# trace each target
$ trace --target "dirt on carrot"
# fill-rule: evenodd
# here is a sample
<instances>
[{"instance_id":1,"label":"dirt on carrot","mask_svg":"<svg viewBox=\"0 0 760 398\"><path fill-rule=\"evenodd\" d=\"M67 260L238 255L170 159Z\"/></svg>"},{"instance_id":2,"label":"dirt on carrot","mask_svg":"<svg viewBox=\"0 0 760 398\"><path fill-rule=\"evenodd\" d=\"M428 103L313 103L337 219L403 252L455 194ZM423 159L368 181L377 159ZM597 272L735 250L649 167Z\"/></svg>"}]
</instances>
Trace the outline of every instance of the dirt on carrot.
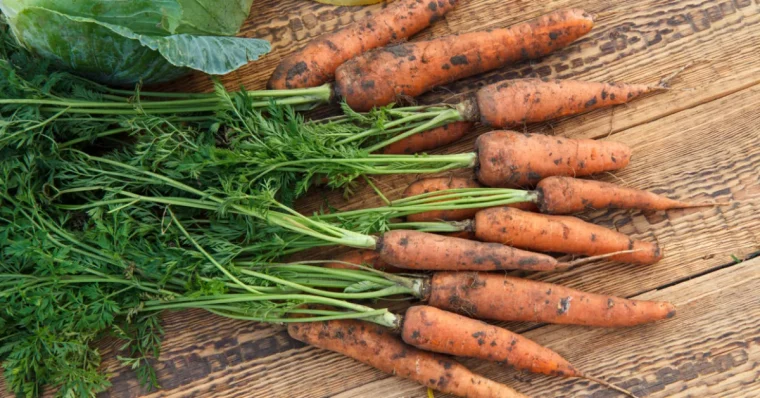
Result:
<instances>
[{"instance_id":1,"label":"dirt on carrot","mask_svg":"<svg viewBox=\"0 0 760 398\"><path fill-rule=\"evenodd\" d=\"M614 208L625 209L658 210L664 210L699 207L716 206L716 203L690 203L665 197L654 193L636 189L624 187L611 183L557 176L542 179L537 185L538 201L541 212L549 214L571 214L588 210Z\"/></svg>"},{"instance_id":2,"label":"dirt on carrot","mask_svg":"<svg viewBox=\"0 0 760 398\"><path fill-rule=\"evenodd\" d=\"M629 164L632 150L626 145L619 142L582 139L572 139L533 134L525 134L509 131L495 131L480 136L476 142L479 164L476 170L478 181L485 185L495 187L523 187L534 186L544 178L552 176L583 176L621 169Z\"/></svg>"},{"instance_id":3,"label":"dirt on carrot","mask_svg":"<svg viewBox=\"0 0 760 398\"><path fill-rule=\"evenodd\" d=\"M582 113L601 108L626 103L646 93L666 89L660 85L650 85L615 83L603 83L569 80L522 79L506 81L482 88L476 93L482 123L501 128L539 122Z\"/></svg>"},{"instance_id":4,"label":"dirt on carrot","mask_svg":"<svg viewBox=\"0 0 760 398\"><path fill-rule=\"evenodd\" d=\"M365 111L394 102L401 97L415 97L435 87L519 61L541 57L566 46L589 32L593 26L592 16L581 9L566 9L547 14L526 22L506 28L454 35L428 41L407 43L374 50L349 60L336 70L336 79L338 91L343 94L350 107L358 111Z\"/></svg>"},{"instance_id":5,"label":"dirt on carrot","mask_svg":"<svg viewBox=\"0 0 760 398\"><path fill-rule=\"evenodd\" d=\"M624 327L653 322L673 317L677 311L671 303L663 302L633 300L584 292L558 285L496 274L469 272L437 272L433 277L430 284L428 305L466 315L473 318L503 321L521 321L606 327Z\"/></svg>"},{"instance_id":6,"label":"dirt on carrot","mask_svg":"<svg viewBox=\"0 0 760 398\"><path fill-rule=\"evenodd\" d=\"M309 323L295 323L289 325L288 332L291 337L302 342L321 348L340 353L373 367L385 373L412 380L433 389L463 397L506 398L527 398L523 395L506 386L476 374L457 362L447 357L429 353L407 345L387 328L369 323L353 320L336 320L327 322Z\"/></svg>"},{"instance_id":7,"label":"dirt on carrot","mask_svg":"<svg viewBox=\"0 0 760 398\"><path fill-rule=\"evenodd\" d=\"M496 243L487 243L416 231L398 230L387 232L383 235L382 240L378 245L378 251L382 260L400 268L418 270L487 271L510 270L543 271L562 269L562 265L553 257L543 254L529 252Z\"/></svg>"},{"instance_id":8,"label":"dirt on carrot","mask_svg":"<svg viewBox=\"0 0 760 398\"><path fill-rule=\"evenodd\" d=\"M610 260L639 264L653 264L663 257L662 251L656 243L634 240L623 234L570 216L560 216L539 214L521 211L517 209L503 207L483 210L476 214L473 227L479 240L513 246L521 249L593 256L628 251L633 252L611 256Z\"/></svg>"},{"instance_id":9,"label":"dirt on carrot","mask_svg":"<svg viewBox=\"0 0 760 398\"><path fill-rule=\"evenodd\" d=\"M365 19L344 27L336 32L324 35L310 42L306 46L283 59L276 69L268 83L268 89L289 89L315 87L334 80L336 69L342 64L352 58L372 49L383 46L395 41L401 41L422 30L441 18L456 6L457 0L397 0L385 9Z\"/></svg>"}]
</instances>

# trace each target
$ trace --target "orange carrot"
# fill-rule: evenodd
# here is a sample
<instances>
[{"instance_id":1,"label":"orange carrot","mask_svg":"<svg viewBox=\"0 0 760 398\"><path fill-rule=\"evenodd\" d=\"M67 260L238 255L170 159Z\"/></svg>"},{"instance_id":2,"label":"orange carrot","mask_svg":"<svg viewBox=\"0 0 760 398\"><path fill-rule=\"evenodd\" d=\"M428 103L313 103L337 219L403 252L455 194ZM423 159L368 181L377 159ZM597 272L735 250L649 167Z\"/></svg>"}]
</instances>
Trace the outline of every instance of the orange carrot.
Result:
<instances>
[{"instance_id":1,"label":"orange carrot","mask_svg":"<svg viewBox=\"0 0 760 398\"><path fill-rule=\"evenodd\" d=\"M566 177L555 176L542 179L537 186L538 202L541 212L552 214L570 214L590 209L614 208L652 210L667 210L672 209L711 206L716 204L703 204L689 203L664 197L650 192L624 187L604 182L578 179Z\"/></svg>"},{"instance_id":2,"label":"orange carrot","mask_svg":"<svg viewBox=\"0 0 760 398\"><path fill-rule=\"evenodd\" d=\"M455 7L457 0L398 0L385 9L371 16L343 28L333 33L323 35L307 44L304 48L289 55L281 61L268 83L268 89L287 89L315 87L334 80L335 71L341 64L358 55L375 48L384 46L390 42L402 40L415 34L441 18Z\"/></svg>"},{"instance_id":3,"label":"orange carrot","mask_svg":"<svg viewBox=\"0 0 760 398\"><path fill-rule=\"evenodd\" d=\"M363 265L371 267L378 270L390 273L397 273L406 272L406 270L391 265L382 260L378 252L371 250L357 250L345 253L337 257L334 262L325 264L325 267L340 269L360 269L357 267L352 266L349 264Z\"/></svg>"},{"instance_id":4,"label":"orange carrot","mask_svg":"<svg viewBox=\"0 0 760 398\"><path fill-rule=\"evenodd\" d=\"M430 178L419 180L411 184L403 193L403 197L410 197L427 193L452 189L467 188L482 188L482 185L470 178L456 177L441 177L437 178ZM410 215L406 217L407 221L412 222L421 222L441 220L442 221L459 221L472 218L480 209L478 208L463 209L432 211ZM538 207L534 203L528 202L509 204L508 206L528 211L537 211Z\"/></svg>"},{"instance_id":5,"label":"orange carrot","mask_svg":"<svg viewBox=\"0 0 760 398\"><path fill-rule=\"evenodd\" d=\"M444 146L459 140L465 133L473 128L474 123L468 122L456 122L449 124L413 135L395 142L387 146L383 150L383 154L413 154L423 152Z\"/></svg>"},{"instance_id":6,"label":"orange carrot","mask_svg":"<svg viewBox=\"0 0 760 398\"><path fill-rule=\"evenodd\" d=\"M495 131L480 136L476 142L479 164L476 172L478 180L485 185L495 187L522 187L536 184L541 180L550 176L582 176L620 169L626 166L630 161L631 151L625 144L609 141L587 140L579 140L532 134L524 134L508 131Z\"/></svg>"},{"instance_id":7,"label":"orange carrot","mask_svg":"<svg viewBox=\"0 0 760 398\"><path fill-rule=\"evenodd\" d=\"M558 285L496 274L482 273L463 273L439 272L434 275L430 284L428 304L435 307L456 312L479 319L487 319L503 321L522 321L607 327L621 327L637 325L674 317L676 308L668 302L640 301L583 292Z\"/></svg>"},{"instance_id":8,"label":"orange carrot","mask_svg":"<svg viewBox=\"0 0 760 398\"><path fill-rule=\"evenodd\" d=\"M665 89L664 85L652 85L590 82L567 80L522 79L502 82L482 88L476 93L481 120L484 124L501 128L535 122L539 122L582 113L596 109L625 103L645 93Z\"/></svg>"},{"instance_id":9,"label":"orange carrot","mask_svg":"<svg viewBox=\"0 0 760 398\"><path fill-rule=\"evenodd\" d=\"M381 260L400 268L418 270L460 270L481 271L514 270L543 271L565 269L566 265L558 262L555 258L547 255L524 251L500 244L479 242L453 237L437 235L418 231L398 230L384 233L378 244L378 250Z\"/></svg>"},{"instance_id":10,"label":"orange carrot","mask_svg":"<svg viewBox=\"0 0 760 398\"><path fill-rule=\"evenodd\" d=\"M586 375L557 353L509 330L429 306L415 306L407 309L401 328L402 338L406 343L424 350L464 357L472 357L509 365L515 368L537 373L565 377L576 377L594 381L633 397L631 393L601 380Z\"/></svg>"},{"instance_id":11,"label":"orange carrot","mask_svg":"<svg viewBox=\"0 0 760 398\"><path fill-rule=\"evenodd\" d=\"M401 331L403 340L408 344L424 350L464 357L472 357L507 364L516 368L542 374L569 377L580 377L581 373L573 365L556 353L520 335L499 327L430 306L419 305L409 308L405 313Z\"/></svg>"},{"instance_id":12,"label":"orange carrot","mask_svg":"<svg viewBox=\"0 0 760 398\"><path fill-rule=\"evenodd\" d=\"M662 251L656 243L634 240L623 234L592 224L571 216L559 216L539 214L521 211L517 209L503 207L482 210L476 214L473 227L478 239L487 242L495 242L523 249L547 252L555 252L593 256L629 251L633 252L611 256L611 260L641 264L653 264L662 258Z\"/></svg>"},{"instance_id":13,"label":"orange carrot","mask_svg":"<svg viewBox=\"0 0 760 398\"><path fill-rule=\"evenodd\" d=\"M415 381L430 388L463 397L504 398L528 398L511 388L476 374L457 362L447 357L429 353L404 344L400 339L384 327L356 320L335 320L323 322L290 324L288 328L289 335L295 339L314 346L340 353L373 367L386 373Z\"/></svg>"},{"instance_id":14,"label":"orange carrot","mask_svg":"<svg viewBox=\"0 0 760 398\"><path fill-rule=\"evenodd\" d=\"M414 97L440 85L498 68L510 63L542 57L558 49L565 47L590 31L594 25L591 15L580 9L567 9L554 12L505 29L499 29L448 36L428 41L407 43L374 50L347 61L336 70L337 91L342 94L350 107L358 111L365 111L394 102L400 97Z\"/></svg>"}]
</instances>

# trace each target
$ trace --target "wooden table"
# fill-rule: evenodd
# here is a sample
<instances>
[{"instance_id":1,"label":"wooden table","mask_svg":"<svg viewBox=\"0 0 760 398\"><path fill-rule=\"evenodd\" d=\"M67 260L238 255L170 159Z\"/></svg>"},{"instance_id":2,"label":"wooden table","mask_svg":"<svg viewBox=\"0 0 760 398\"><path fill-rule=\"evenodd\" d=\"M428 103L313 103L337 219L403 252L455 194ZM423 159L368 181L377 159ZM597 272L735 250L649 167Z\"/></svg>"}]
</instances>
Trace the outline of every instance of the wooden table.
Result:
<instances>
[{"instance_id":1,"label":"wooden table","mask_svg":"<svg viewBox=\"0 0 760 398\"><path fill-rule=\"evenodd\" d=\"M642 299L670 300L680 307L676 318L646 326L616 330L529 324L503 324L557 351L590 374L610 380L644 397L760 397L760 259L749 259L760 251L760 26L760 0L632 0L616 2L555 0L545 1L461 0L459 8L414 39L509 25L563 7L580 7L599 15L593 33L566 49L539 61L510 67L444 87L419 99L425 104L448 99L487 83L509 78L544 77L652 83L693 61L694 65L680 75L671 91L648 96L630 104L548 124L528 126L527 131L575 137L611 138L631 145L636 153L628 169L599 178L680 198L734 200L730 206L663 212L597 211L583 217L641 239L656 240L666 249L666 259L653 266L629 266L604 262L581 267L562 274L534 274L529 277L595 292ZM389 376L341 355L306 346L290 339L282 327L228 320L198 311L165 314L165 347L156 365L163 390L150 392L140 391L133 373L116 365L113 342L103 344L107 370L113 373L113 388L103 397L424 397L426 390L412 382ZM272 40L273 53L224 79L229 88L261 89L281 57L321 33L331 31L379 8L334 8L303 0L258 0L243 34ZM480 361L463 360L472 369L535 397L612 397L618 395L592 383L526 374ZM353 198L345 201L339 193L316 192L301 203L301 210L314 210L328 199L332 205L349 208L379 204L369 188L360 187ZM393 176L376 180L386 194L394 198L416 176ZM183 83L183 89L209 90L207 78L197 76ZM451 153L468 150L480 129L444 151Z\"/></svg>"}]
</instances>

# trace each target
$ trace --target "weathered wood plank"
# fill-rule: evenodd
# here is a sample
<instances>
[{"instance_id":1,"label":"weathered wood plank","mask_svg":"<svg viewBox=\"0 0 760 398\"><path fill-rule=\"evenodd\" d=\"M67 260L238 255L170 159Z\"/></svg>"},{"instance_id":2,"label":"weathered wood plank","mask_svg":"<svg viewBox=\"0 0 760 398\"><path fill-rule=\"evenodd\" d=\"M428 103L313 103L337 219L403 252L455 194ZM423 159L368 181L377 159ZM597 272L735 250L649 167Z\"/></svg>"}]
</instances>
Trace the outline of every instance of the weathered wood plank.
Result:
<instances>
[{"instance_id":1,"label":"weathered wood plank","mask_svg":"<svg viewBox=\"0 0 760 398\"><path fill-rule=\"evenodd\" d=\"M636 296L641 299L669 300L678 306L678 315L673 319L650 325L620 330L552 325L524 333L530 338L555 350L589 374L599 376L630 390L638 396L657 397L746 397L760 394L760 385L756 381L760 374L760 328L756 325L760 311L760 297L756 293L760 287L760 259L754 259L665 289ZM621 396L589 382L530 375L479 361L463 361L473 370L505 383L533 397L553 397L564 396L600 398ZM334 398L363 397L423 397L424 389L412 383L395 379L385 379L339 394ZM593 342L593 349L589 349L589 342Z\"/></svg>"}]
</instances>

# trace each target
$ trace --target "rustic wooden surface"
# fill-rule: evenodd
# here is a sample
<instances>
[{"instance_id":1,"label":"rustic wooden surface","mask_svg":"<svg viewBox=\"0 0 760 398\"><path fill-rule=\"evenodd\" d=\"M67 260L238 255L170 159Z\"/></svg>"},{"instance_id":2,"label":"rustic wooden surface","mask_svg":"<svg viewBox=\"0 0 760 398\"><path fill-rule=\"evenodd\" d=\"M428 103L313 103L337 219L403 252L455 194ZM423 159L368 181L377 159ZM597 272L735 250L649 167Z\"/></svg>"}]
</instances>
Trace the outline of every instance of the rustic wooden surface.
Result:
<instances>
[{"instance_id":1,"label":"rustic wooden surface","mask_svg":"<svg viewBox=\"0 0 760 398\"><path fill-rule=\"evenodd\" d=\"M546 1L460 0L461 5L444 20L414 38L422 39L451 33L506 26L563 7L580 7L597 14L597 26L591 34L567 49L537 62L509 67L435 90L419 100L428 103L450 100L481 85L508 78L544 76L602 81L655 82L686 64L695 63L675 80L673 90L646 97L628 105L545 124L527 126L525 130L574 137L612 138L633 146L635 154L629 169L599 178L680 198L734 200L730 206L663 212L598 211L583 216L594 222L640 238L659 241L666 251L666 259L652 267L630 266L603 262L574 269L562 274L534 274L525 276L595 292L635 298L670 300L680 307L676 318L648 326L617 330L519 323L502 324L552 348L588 372L648 397L760 397L760 259L748 259L760 252L760 56L760 0L633 0L616 2L555 0ZM113 374L113 388L103 397L424 397L426 391L416 384L381 373L338 354L309 347L289 339L284 328L218 318L196 310L165 315L166 336L163 354L156 364L163 390L150 392L140 390L133 373L116 365L115 342L103 342L107 370ZM272 40L274 50L268 57L224 78L229 88L261 89L281 57L312 38L376 11L380 6L361 8L332 7L303 0L257 0L252 17L241 34ZM535 397L575 396L600 398L620 396L592 383L530 375L479 361L463 360L472 369ZM299 209L310 212L327 202L346 209L379 204L369 188L359 186L356 196L346 200L338 193L316 192L301 202ZM417 176L389 176L376 182L392 198ZM208 79L197 76L182 82L181 89L209 90ZM479 130L441 152L468 152Z\"/></svg>"}]
</instances>

